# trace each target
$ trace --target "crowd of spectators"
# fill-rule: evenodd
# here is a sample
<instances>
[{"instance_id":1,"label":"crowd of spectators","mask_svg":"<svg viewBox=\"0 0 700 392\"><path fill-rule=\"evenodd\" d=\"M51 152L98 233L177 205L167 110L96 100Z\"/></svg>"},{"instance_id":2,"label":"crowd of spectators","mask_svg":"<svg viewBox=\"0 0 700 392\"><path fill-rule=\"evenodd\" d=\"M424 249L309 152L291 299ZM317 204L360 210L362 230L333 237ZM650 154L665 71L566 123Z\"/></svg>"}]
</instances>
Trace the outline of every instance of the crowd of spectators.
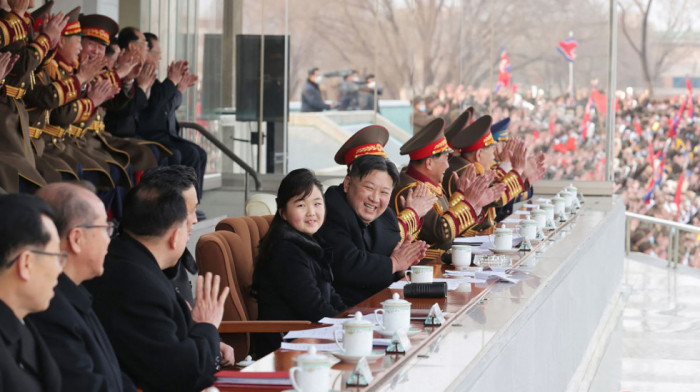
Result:
<instances>
[{"instance_id":1,"label":"crowd of spectators","mask_svg":"<svg viewBox=\"0 0 700 392\"><path fill-rule=\"evenodd\" d=\"M647 93L635 94L629 90L616 92L616 122L614 130L613 153L614 191L623 197L628 211L697 226L700 222L700 156L700 124L694 117L693 104L685 105L687 94L661 99L650 99ZM545 152L547 170L546 179L559 180L603 180L605 175L605 93L593 83L590 87L579 89L573 99L567 95L549 98L542 90L532 89L522 93L509 90L494 94L488 89L448 85L423 98L417 96L413 101L413 122L415 131L437 116L444 118L448 123L456 118L466 106L474 106L476 117L490 112L495 122L510 116L509 136L522 137L533 150ZM631 249L664 259L669 257L669 228L637 222L632 222ZM683 263L700 267L700 238L693 234L683 233L680 242L680 259ZM676 117L675 137L672 130ZM678 116L682 106L686 110Z\"/></svg>"}]
</instances>

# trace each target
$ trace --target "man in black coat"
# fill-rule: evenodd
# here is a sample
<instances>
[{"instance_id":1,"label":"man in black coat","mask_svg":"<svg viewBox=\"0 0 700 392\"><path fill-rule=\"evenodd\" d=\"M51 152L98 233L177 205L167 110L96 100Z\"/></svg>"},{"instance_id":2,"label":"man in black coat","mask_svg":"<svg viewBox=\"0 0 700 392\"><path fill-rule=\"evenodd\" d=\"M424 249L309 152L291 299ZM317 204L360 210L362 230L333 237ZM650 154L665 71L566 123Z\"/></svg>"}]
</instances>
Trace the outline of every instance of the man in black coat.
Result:
<instances>
[{"instance_id":1,"label":"man in black coat","mask_svg":"<svg viewBox=\"0 0 700 392\"><path fill-rule=\"evenodd\" d=\"M372 155L363 155L353 161L350 171L341 186L330 186L325 194L327 209L334 212L328 215L318 234L333 251L332 269L335 277L334 286L348 307L358 303L390 285L394 280L400 278L402 272L422 259L426 246L422 241L414 242L404 241L397 217L393 210L387 208L393 187L398 179L398 171L393 163L384 157Z\"/></svg>"},{"instance_id":2,"label":"man in black coat","mask_svg":"<svg viewBox=\"0 0 700 392\"><path fill-rule=\"evenodd\" d=\"M191 311L185 301L178 295L162 270L175 265L185 249L189 236L186 202L181 193L173 188L158 188L139 184L126 195L124 206L124 215L121 225L122 233L111 241L105 263L105 271L103 276L87 283L94 297L94 307L114 347L121 366L139 388L146 392L154 391L183 392L199 391L212 385L218 365L230 362L234 355L231 349L222 352L217 329L222 319L224 301L229 292L227 287L219 294L220 278L207 274L206 278L199 277L195 304Z\"/></svg>"},{"instance_id":3,"label":"man in black coat","mask_svg":"<svg viewBox=\"0 0 700 392\"><path fill-rule=\"evenodd\" d=\"M28 314L46 310L54 294L54 286L65 262L65 255L59 252L60 243L57 231L52 219L53 213L48 205L37 197L24 194L13 194L0 197L0 250L0 391L47 392L59 391L61 386L61 377L58 367L47 346L30 320L25 318Z\"/></svg>"},{"instance_id":4,"label":"man in black coat","mask_svg":"<svg viewBox=\"0 0 700 392\"><path fill-rule=\"evenodd\" d=\"M169 164L180 164L194 168L197 174L199 182L197 189L197 196L201 201L202 193L202 187L207 161L207 155L205 150L196 144L179 136L178 132L179 126L175 113L181 104L185 90L195 84L197 80L196 75L189 74L187 62L179 61L171 64L168 68L167 78L162 81L156 79L152 84L147 107L139 113L138 134L145 139L160 143L169 149L173 154L169 159ZM157 66L161 58L158 37L151 33L144 33L148 46L148 52L147 63Z\"/></svg>"},{"instance_id":5,"label":"man in black coat","mask_svg":"<svg viewBox=\"0 0 700 392\"><path fill-rule=\"evenodd\" d=\"M114 226L108 221L104 206L98 197L85 188L70 183L53 183L39 190L37 195L48 202L54 210L62 249L69 257L63 272L59 277L55 295L47 311L28 316L48 345L59 366L63 381L61 391L107 392L112 391L136 391L135 387L129 378L122 372L111 344L97 316L92 308L92 297L80 283L102 274L104 259Z\"/></svg>"},{"instance_id":6,"label":"man in black coat","mask_svg":"<svg viewBox=\"0 0 700 392\"><path fill-rule=\"evenodd\" d=\"M332 109L334 106L325 103L322 98L319 86L322 79L318 68L314 67L309 70L307 80L302 88L301 103L302 101L301 112L319 112Z\"/></svg>"}]
</instances>

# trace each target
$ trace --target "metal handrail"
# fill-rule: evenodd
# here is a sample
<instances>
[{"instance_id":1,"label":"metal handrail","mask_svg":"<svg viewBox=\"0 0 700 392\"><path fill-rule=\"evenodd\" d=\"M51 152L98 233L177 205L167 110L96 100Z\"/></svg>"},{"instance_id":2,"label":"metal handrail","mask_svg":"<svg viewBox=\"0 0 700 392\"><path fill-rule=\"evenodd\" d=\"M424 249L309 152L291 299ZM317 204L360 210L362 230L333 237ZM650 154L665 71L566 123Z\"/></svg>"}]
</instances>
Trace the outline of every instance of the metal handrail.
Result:
<instances>
[{"instance_id":1,"label":"metal handrail","mask_svg":"<svg viewBox=\"0 0 700 392\"><path fill-rule=\"evenodd\" d=\"M670 227L669 236L669 252L668 267L673 263L673 268L677 268L679 260L680 240L681 232L688 232L700 234L700 228L695 226L671 221L630 212L625 212L626 219L625 246L626 254L630 253L631 246L630 241L630 228L629 221L633 219L645 222Z\"/></svg>"},{"instance_id":2,"label":"metal handrail","mask_svg":"<svg viewBox=\"0 0 700 392\"><path fill-rule=\"evenodd\" d=\"M186 122L179 123L181 128L188 128L196 130L221 150L221 152L245 170L244 171L252 177L255 182L256 190L260 190L262 186L256 170L255 170L239 157L215 136L198 123ZM246 199L247 197L247 189L246 191ZM246 184L247 182L247 175L246 177Z\"/></svg>"}]
</instances>

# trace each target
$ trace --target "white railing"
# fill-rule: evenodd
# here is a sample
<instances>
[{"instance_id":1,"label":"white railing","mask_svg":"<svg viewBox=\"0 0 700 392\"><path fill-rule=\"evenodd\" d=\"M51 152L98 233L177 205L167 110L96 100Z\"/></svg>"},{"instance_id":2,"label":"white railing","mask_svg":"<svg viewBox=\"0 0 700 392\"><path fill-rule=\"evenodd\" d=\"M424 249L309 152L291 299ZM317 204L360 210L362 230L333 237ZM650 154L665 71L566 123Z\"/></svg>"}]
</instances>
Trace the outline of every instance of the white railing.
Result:
<instances>
[{"instance_id":1,"label":"white railing","mask_svg":"<svg viewBox=\"0 0 700 392\"><path fill-rule=\"evenodd\" d=\"M674 268L676 268L678 264L680 256L680 240L682 232L686 232L700 234L700 228L694 226L648 216L629 212L626 212L625 250L628 255L630 251L630 221L635 220L669 227L669 243L668 262L667 266L671 266L672 263Z\"/></svg>"}]
</instances>

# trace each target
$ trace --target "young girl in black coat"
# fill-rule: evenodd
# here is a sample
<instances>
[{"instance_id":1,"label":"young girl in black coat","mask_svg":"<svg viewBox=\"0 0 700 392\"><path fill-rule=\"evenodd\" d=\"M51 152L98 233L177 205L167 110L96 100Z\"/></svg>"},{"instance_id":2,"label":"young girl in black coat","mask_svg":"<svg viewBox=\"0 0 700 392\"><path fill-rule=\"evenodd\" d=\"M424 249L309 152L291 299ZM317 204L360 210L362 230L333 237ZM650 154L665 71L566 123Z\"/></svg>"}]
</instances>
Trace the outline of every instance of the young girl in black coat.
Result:
<instances>
[{"instance_id":1,"label":"young girl in black coat","mask_svg":"<svg viewBox=\"0 0 700 392\"><path fill-rule=\"evenodd\" d=\"M323 223L326 214L322 186L312 172L307 169L298 169L289 173L281 182L276 200L277 210L267 234L261 241L259 256L255 267L253 279L253 290L258 299L258 319L263 320L307 320L315 322L326 316L335 316L346 308L340 297L335 291L332 285L333 278L329 263L331 259L330 250L324 248L315 235ZM260 357L280 347L281 334L259 334L255 340L255 351Z\"/></svg>"}]
</instances>

